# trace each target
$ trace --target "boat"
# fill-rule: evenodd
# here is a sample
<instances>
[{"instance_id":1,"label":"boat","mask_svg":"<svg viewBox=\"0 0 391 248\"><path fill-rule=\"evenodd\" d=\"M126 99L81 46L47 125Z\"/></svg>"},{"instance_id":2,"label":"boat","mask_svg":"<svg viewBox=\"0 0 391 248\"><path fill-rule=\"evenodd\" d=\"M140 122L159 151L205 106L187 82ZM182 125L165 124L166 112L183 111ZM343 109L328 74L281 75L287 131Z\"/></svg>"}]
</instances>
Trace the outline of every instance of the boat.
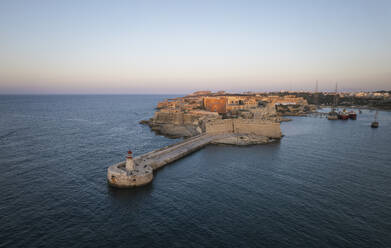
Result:
<instances>
[{"instance_id":1,"label":"boat","mask_svg":"<svg viewBox=\"0 0 391 248\"><path fill-rule=\"evenodd\" d=\"M347 113L345 109L344 110L339 112L338 115L338 119L344 120L348 120L349 118L349 113Z\"/></svg>"},{"instance_id":2,"label":"boat","mask_svg":"<svg viewBox=\"0 0 391 248\"><path fill-rule=\"evenodd\" d=\"M371 124L371 127L374 128L378 128L379 126L379 122L377 120L378 111L376 111L375 115L374 120Z\"/></svg>"},{"instance_id":3,"label":"boat","mask_svg":"<svg viewBox=\"0 0 391 248\"><path fill-rule=\"evenodd\" d=\"M332 111L328 113L327 118L329 120L338 120L338 116L337 112L333 111Z\"/></svg>"},{"instance_id":4,"label":"boat","mask_svg":"<svg viewBox=\"0 0 391 248\"><path fill-rule=\"evenodd\" d=\"M339 112L338 115L338 119L343 120L348 120L349 118L349 114L348 114L345 112Z\"/></svg>"},{"instance_id":5,"label":"boat","mask_svg":"<svg viewBox=\"0 0 391 248\"><path fill-rule=\"evenodd\" d=\"M357 114L353 111L349 111L348 114L350 119L355 120L357 119Z\"/></svg>"}]
</instances>

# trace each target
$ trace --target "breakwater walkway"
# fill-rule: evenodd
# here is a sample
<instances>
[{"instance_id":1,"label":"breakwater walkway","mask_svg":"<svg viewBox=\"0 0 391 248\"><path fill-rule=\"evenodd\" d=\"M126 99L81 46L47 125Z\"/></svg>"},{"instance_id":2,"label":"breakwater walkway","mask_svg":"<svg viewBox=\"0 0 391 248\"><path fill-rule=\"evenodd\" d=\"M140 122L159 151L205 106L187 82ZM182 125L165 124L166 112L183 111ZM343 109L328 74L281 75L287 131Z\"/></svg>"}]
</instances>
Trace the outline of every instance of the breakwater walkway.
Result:
<instances>
[{"instance_id":1,"label":"breakwater walkway","mask_svg":"<svg viewBox=\"0 0 391 248\"><path fill-rule=\"evenodd\" d=\"M165 165L175 161L189 154L198 150L214 141L232 136L232 133L223 133L213 134L205 133L200 135L190 138L169 146L132 158L131 156L126 159L128 160L113 165L108 168L107 178L110 185L123 188L141 186L153 181L153 171Z\"/></svg>"}]
</instances>

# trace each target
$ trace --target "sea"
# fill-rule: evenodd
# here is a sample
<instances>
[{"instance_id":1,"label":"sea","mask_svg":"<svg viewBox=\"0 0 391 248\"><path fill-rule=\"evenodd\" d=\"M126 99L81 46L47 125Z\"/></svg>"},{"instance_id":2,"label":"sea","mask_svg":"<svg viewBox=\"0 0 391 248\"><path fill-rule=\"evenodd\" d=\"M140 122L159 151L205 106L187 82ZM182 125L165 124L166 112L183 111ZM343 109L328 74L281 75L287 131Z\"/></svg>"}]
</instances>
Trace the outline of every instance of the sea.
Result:
<instances>
[{"instance_id":1,"label":"sea","mask_svg":"<svg viewBox=\"0 0 391 248\"><path fill-rule=\"evenodd\" d=\"M179 141L156 135L146 126L139 124L140 120L152 118L157 102L176 96L166 95L4 95L0 97L0 247L236 247L391 247L391 112L379 111L378 117L380 125L378 129L369 128L376 111L363 109L357 120L331 121L319 116L292 117L292 121L280 124L285 137L272 144L243 147L211 145L157 171L152 183L144 187L132 189L114 189L107 184L106 175L108 166L124 160L128 149L139 155Z\"/></svg>"}]
</instances>

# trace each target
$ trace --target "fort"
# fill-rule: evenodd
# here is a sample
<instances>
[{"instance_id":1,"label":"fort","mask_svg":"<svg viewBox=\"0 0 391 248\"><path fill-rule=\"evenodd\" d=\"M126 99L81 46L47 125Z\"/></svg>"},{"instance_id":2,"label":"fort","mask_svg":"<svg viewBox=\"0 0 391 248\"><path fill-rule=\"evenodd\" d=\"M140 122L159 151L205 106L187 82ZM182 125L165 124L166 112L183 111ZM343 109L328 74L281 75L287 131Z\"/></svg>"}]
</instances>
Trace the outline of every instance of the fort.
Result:
<instances>
[{"instance_id":1,"label":"fort","mask_svg":"<svg viewBox=\"0 0 391 248\"><path fill-rule=\"evenodd\" d=\"M150 125L151 130L159 134L175 138L181 137L185 139L177 143L133 158L131 150L129 151L125 161L109 166L107 173L107 180L111 186L122 188L135 187L145 185L151 182L154 176L153 172L161 167L177 160L210 144L236 145L241 146L245 145L266 144L278 140L282 137L280 123L283 119L277 111L279 106L290 106L295 111L303 111L308 104L303 98L289 97L271 97L243 94L228 94L224 92L212 93L208 91L200 91L184 97L172 99L168 99L163 102L158 103L154 116L148 120L144 120L139 123Z\"/></svg>"}]
</instances>

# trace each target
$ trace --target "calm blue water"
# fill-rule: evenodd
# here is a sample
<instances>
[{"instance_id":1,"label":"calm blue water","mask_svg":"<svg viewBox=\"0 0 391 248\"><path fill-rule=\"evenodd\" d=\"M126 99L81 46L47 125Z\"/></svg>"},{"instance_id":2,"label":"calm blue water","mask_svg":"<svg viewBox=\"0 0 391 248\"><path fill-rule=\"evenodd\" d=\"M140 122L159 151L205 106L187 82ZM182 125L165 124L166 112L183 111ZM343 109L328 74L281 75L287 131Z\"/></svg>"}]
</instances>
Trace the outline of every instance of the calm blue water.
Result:
<instances>
[{"instance_id":1,"label":"calm blue water","mask_svg":"<svg viewBox=\"0 0 391 248\"><path fill-rule=\"evenodd\" d=\"M374 112L364 111L356 121L328 121L322 118L300 117L281 125L285 137L277 144L246 147L210 146L158 171L152 185L132 190L118 190L108 187L106 181L106 167L124 159L125 152L130 148L138 155L177 141L150 133L149 128L138 124L140 120L152 117L156 102L171 96L0 96L0 247L391 247L391 112L379 112L380 128L374 129L369 128Z\"/></svg>"}]
</instances>

